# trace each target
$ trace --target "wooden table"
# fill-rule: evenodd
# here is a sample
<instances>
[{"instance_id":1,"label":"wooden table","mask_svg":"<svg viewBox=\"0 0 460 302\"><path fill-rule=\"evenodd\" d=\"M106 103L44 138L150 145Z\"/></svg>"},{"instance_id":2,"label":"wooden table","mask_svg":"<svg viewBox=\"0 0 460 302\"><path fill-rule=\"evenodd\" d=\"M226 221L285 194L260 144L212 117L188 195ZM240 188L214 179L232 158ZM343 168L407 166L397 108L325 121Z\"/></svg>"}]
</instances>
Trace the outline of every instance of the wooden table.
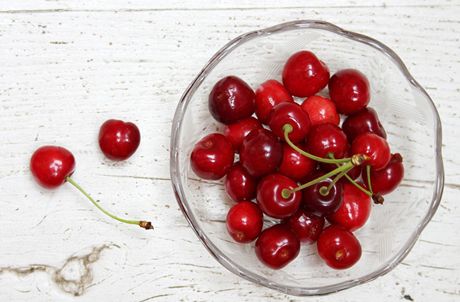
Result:
<instances>
[{"instance_id":1,"label":"wooden table","mask_svg":"<svg viewBox=\"0 0 460 302\"><path fill-rule=\"evenodd\" d=\"M242 1L150 1L102 0L98 1L25 0L0 2L0 223L0 301L277 301L281 300L336 301L452 301L460 299L460 201L459 119L460 65L460 1L454 1L395 1L299 1L246 0ZM169 139L172 116L182 92L215 51L231 39L245 32L296 19L321 19L373 37L387 44L401 56L416 79L424 86L435 101L443 122L446 185L441 206L408 257L392 272L367 284L329 296L302 299L288 296L250 283L228 272L209 255L193 233L179 209L172 192L169 173ZM41 190L33 181L28 170L28 162L33 149L45 144L60 144L72 150L77 158L76 178L97 198L116 212L136 217L150 216L157 229L152 233L118 224L103 217L69 185L54 191ZM115 117L138 123L143 135L142 143L137 153L128 162L116 164L103 159L96 142L98 127L104 120Z\"/></svg>"}]
</instances>

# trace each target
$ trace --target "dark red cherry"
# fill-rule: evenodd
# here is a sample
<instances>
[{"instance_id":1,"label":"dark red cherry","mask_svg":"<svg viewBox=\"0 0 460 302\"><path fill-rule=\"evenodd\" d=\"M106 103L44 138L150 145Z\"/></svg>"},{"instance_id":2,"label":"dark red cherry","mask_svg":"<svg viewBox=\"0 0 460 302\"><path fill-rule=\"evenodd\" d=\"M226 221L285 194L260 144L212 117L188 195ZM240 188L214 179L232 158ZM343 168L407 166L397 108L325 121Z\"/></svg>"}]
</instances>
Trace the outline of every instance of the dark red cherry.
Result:
<instances>
[{"instance_id":1,"label":"dark red cherry","mask_svg":"<svg viewBox=\"0 0 460 302\"><path fill-rule=\"evenodd\" d=\"M302 102L301 107L308 115L312 126L329 123L336 125L338 125L340 121L340 117L338 113L335 105L330 99L326 98L316 95L309 97Z\"/></svg>"},{"instance_id":2,"label":"dark red cherry","mask_svg":"<svg viewBox=\"0 0 460 302\"><path fill-rule=\"evenodd\" d=\"M360 243L353 234L342 227L334 225L331 225L322 231L317 242L317 248L319 256L323 259L328 266L335 269L345 269L352 266L360 259L362 252Z\"/></svg>"},{"instance_id":3,"label":"dark red cherry","mask_svg":"<svg viewBox=\"0 0 460 302\"><path fill-rule=\"evenodd\" d=\"M256 197L256 192L257 182L238 162L232 167L230 168L226 176L225 181L225 188L227 193L234 201L238 202L244 200L250 200Z\"/></svg>"},{"instance_id":4,"label":"dark red cherry","mask_svg":"<svg viewBox=\"0 0 460 302\"><path fill-rule=\"evenodd\" d=\"M338 112L343 114L350 115L366 107L370 100L370 90L369 83L365 75L359 71L354 69L344 69L335 73L331 78L329 82L329 92L331 99L336 105Z\"/></svg>"},{"instance_id":5,"label":"dark red cherry","mask_svg":"<svg viewBox=\"0 0 460 302\"><path fill-rule=\"evenodd\" d=\"M270 114L273 108L277 105L283 102L294 102L293 98L281 83L277 81L272 79L265 82L260 85L257 89L255 93L255 111L256 115L261 123L267 124L269 119Z\"/></svg>"},{"instance_id":6,"label":"dark red cherry","mask_svg":"<svg viewBox=\"0 0 460 302\"><path fill-rule=\"evenodd\" d=\"M99 145L104 155L110 159L119 161L128 159L137 149L140 143L140 132L138 128L134 123L111 119L104 122L100 128L98 137Z\"/></svg>"},{"instance_id":7,"label":"dark red cherry","mask_svg":"<svg viewBox=\"0 0 460 302\"><path fill-rule=\"evenodd\" d=\"M297 143L303 141L307 135L310 129L310 121L308 116L301 108L298 104L294 103L288 103L284 102L274 107L271 113L269 120L269 126L275 135L284 140L284 125L288 124L292 126L293 130L289 134L289 138L293 143Z\"/></svg>"},{"instance_id":8,"label":"dark red cherry","mask_svg":"<svg viewBox=\"0 0 460 302\"><path fill-rule=\"evenodd\" d=\"M208 104L210 113L218 121L225 124L230 124L242 119L249 118L254 112L255 107L254 102L255 95L251 87L246 82L235 76L228 76L216 82L209 96Z\"/></svg>"},{"instance_id":9,"label":"dark red cherry","mask_svg":"<svg viewBox=\"0 0 460 302\"><path fill-rule=\"evenodd\" d=\"M262 230L263 224L263 213L255 203L248 201L242 201L232 207L229 211L226 218L226 224L228 232L234 240L240 243L247 243L252 241L256 239L259 235Z\"/></svg>"},{"instance_id":10,"label":"dark red cherry","mask_svg":"<svg viewBox=\"0 0 460 302\"><path fill-rule=\"evenodd\" d=\"M369 165L377 171L383 169L387 165L391 158L390 147L385 139L375 134L371 133L364 133L355 138L352 143L351 150L352 154L362 154L368 156L369 160L364 163L364 165Z\"/></svg>"},{"instance_id":11,"label":"dark red cherry","mask_svg":"<svg viewBox=\"0 0 460 302\"><path fill-rule=\"evenodd\" d=\"M402 180L404 176L404 169L402 157L399 153L396 153L391 156L390 162L381 170L377 171L371 169L370 177L373 193L377 194L378 193L382 195L388 194L395 190ZM363 169L362 175L363 179L367 182L367 178L366 169Z\"/></svg>"},{"instance_id":12,"label":"dark red cherry","mask_svg":"<svg viewBox=\"0 0 460 302\"><path fill-rule=\"evenodd\" d=\"M330 76L328 67L321 61L310 51L299 51L291 56L287 61L284 67L282 75L283 83L286 88L292 95L300 97L305 97L313 95L317 93L327 85Z\"/></svg>"},{"instance_id":13,"label":"dark red cherry","mask_svg":"<svg viewBox=\"0 0 460 302\"><path fill-rule=\"evenodd\" d=\"M346 135L338 126L331 124L322 124L311 128L310 132L307 138L307 146L310 153L317 156L324 158L329 158L328 154L331 153L333 154L335 158L343 158L349 147Z\"/></svg>"},{"instance_id":14,"label":"dark red cherry","mask_svg":"<svg viewBox=\"0 0 460 302\"><path fill-rule=\"evenodd\" d=\"M234 150L238 152L242 143L243 139L253 130L262 128L262 126L258 120L252 117L244 119L232 124L226 125L223 130L224 134L228 141L232 143Z\"/></svg>"},{"instance_id":15,"label":"dark red cherry","mask_svg":"<svg viewBox=\"0 0 460 302\"><path fill-rule=\"evenodd\" d=\"M282 160L282 145L276 137L269 131L265 129L256 129L250 132L245 138L240 149L240 161L242 165L252 176L257 178L275 172Z\"/></svg>"},{"instance_id":16,"label":"dark red cherry","mask_svg":"<svg viewBox=\"0 0 460 302\"><path fill-rule=\"evenodd\" d=\"M283 144L283 157L279 169L279 173L280 173L296 181L301 181L310 174L313 173L316 168L317 164L315 161L303 155L296 151L287 144Z\"/></svg>"},{"instance_id":17,"label":"dark red cherry","mask_svg":"<svg viewBox=\"0 0 460 302\"><path fill-rule=\"evenodd\" d=\"M369 196L352 184L346 181L343 185L343 198L340 207L333 213L326 218L333 224L339 225L350 231L354 231L362 227L367 221L369 217L371 209L371 200ZM358 183L362 186L365 186L361 183Z\"/></svg>"},{"instance_id":18,"label":"dark red cherry","mask_svg":"<svg viewBox=\"0 0 460 302\"><path fill-rule=\"evenodd\" d=\"M37 149L33 154L30 161L30 169L36 181L42 186L48 189L56 188L66 182L66 177L71 176L75 169L75 159L71 152L62 147L56 146L44 146Z\"/></svg>"},{"instance_id":19,"label":"dark red cherry","mask_svg":"<svg viewBox=\"0 0 460 302\"><path fill-rule=\"evenodd\" d=\"M294 234L287 226L278 224L264 230L260 235L255 244L255 252L260 261L272 269L279 269L285 266L298 256L300 249L300 242Z\"/></svg>"},{"instance_id":20,"label":"dark red cherry","mask_svg":"<svg viewBox=\"0 0 460 302\"><path fill-rule=\"evenodd\" d=\"M304 208L310 212L318 216L325 216L332 213L338 209L342 201L342 184L339 182L334 184L331 188L329 192L323 191L332 183L332 179L329 178L306 188L302 192L302 199Z\"/></svg>"},{"instance_id":21,"label":"dark red cherry","mask_svg":"<svg viewBox=\"0 0 460 302\"><path fill-rule=\"evenodd\" d=\"M295 214L288 218L285 222L301 242L307 243L311 244L317 240L324 226L325 221L323 217L317 216L302 209L299 209Z\"/></svg>"},{"instance_id":22,"label":"dark red cherry","mask_svg":"<svg viewBox=\"0 0 460 302\"><path fill-rule=\"evenodd\" d=\"M302 198L302 194L300 191L291 193L287 199L282 196L282 191L285 189L291 190L297 187L297 183L285 176L280 174L271 174L264 177L259 183L257 187L257 202L264 213L274 218L279 218L279 219L288 217L294 214L299 207Z\"/></svg>"},{"instance_id":23,"label":"dark red cherry","mask_svg":"<svg viewBox=\"0 0 460 302\"><path fill-rule=\"evenodd\" d=\"M348 140L351 142L359 135L365 133L374 133L386 139L386 133L382 125L379 120L377 113L374 109L367 107L347 117L344 122L342 126L343 130L347 136Z\"/></svg>"},{"instance_id":24,"label":"dark red cherry","mask_svg":"<svg viewBox=\"0 0 460 302\"><path fill-rule=\"evenodd\" d=\"M222 178L232 166L234 158L234 152L232 144L221 134L214 133L206 136L196 143L191 154L191 166L196 175L204 179L215 180Z\"/></svg>"}]
</instances>

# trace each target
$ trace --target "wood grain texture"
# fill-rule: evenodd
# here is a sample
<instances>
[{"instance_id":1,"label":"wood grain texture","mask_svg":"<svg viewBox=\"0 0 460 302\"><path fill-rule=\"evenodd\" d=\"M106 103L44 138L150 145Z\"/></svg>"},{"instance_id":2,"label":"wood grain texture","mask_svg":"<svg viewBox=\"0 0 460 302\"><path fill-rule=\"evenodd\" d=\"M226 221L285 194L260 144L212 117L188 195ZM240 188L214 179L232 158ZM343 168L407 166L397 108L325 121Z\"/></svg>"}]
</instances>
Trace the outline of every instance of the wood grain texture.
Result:
<instances>
[{"instance_id":1,"label":"wood grain texture","mask_svg":"<svg viewBox=\"0 0 460 302\"><path fill-rule=\"evenodd\" d=\"M399 1L371 1L357 4L353 1L332 1L325 6L322 1L239 1L186 1L78 1L39 1L0 2L0 132L3 140L0 146L0 239L0 301L233 301L278 301L356 301L360 300L389 301L427 300L452 301L460 299L460 241L457 230L460 226L458 195L460 191L459 129L460 57L460 2L447 0L435 5L428 1L408 1L402 6ZM427 90L435 102L443 121L446 186L441 206L408 257L392 272L367 284L329 296L304 299L288 296L252 284L226 271L205 250L188 225L177 206L169 181L169 138L172 116L182 92L210 57L224 44L239 34L294 19L321 19L373 37L387 44L401 56L414 76ZM44 144L58 144L71 148L77 159L76 179L97 198L119 213L153 220L156 228L154 232L145 232L108 221L97 212L71 187L65 186L54 192L44 191L36 186L29 175L28 160L33 149ZM104 159L96 144L97 128L105 120L114 116L138 123L143 135L141 146L135 155L126 163L114 164Z\"/></svg>"}]
</instances>

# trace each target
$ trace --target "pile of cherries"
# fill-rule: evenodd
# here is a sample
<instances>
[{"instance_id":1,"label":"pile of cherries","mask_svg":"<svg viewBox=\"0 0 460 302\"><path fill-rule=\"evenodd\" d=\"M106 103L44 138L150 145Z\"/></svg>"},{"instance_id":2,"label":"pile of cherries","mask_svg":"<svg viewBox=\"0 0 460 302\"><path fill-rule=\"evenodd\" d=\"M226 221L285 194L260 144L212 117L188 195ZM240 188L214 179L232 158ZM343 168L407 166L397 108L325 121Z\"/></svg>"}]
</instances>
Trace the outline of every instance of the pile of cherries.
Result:
<instances>
[{"instance_id":1,"label":"pile of cherries","mask_svg":"<svg viewBox=\"0 0 460 302\"><path fill-rule=\"evenodd\" d=\"M317 243L318 255L331 267L337 269L349 268L359 260L362 252L360 243L352 232L362 227L368 219L371 211L371 198L377 203L383 203L383 195L392 192L401 182L404 172L401 155L397 153L392 154L386 139L386 133L374 109L367 107L370 100L370 89L368 79L360 71L353 69L339 70L331 77L327 66L310 51L301 51L292 55L285 64L282 75L282 83L272 79L261 84L254 93L249 85L236 76L228 76L216 82L209 96L209 110L214 118L225 125L223 133L211 133L197 142L191 153L191 167L196 175L204 179L216 180L226 176L224 183L226 192L237 203L229 210L226 221L228 233L238 243L248 243L255 240L255 251L261 262L273 269L282 268L299 255L300 243ZM263 230L264 215L277 223ZM328 86L329 97L316 94ZM343 121L340 128L341 114Z\"/></svg>"}]
</instances>

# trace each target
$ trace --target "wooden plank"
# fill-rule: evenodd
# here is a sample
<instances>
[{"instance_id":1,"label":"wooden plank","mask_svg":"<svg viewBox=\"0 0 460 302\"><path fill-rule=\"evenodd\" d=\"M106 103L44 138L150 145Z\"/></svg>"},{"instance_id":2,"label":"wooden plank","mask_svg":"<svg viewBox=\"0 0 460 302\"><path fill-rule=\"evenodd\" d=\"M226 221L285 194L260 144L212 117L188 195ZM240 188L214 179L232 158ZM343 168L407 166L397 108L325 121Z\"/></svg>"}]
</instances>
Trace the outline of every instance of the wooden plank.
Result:
<instances>
[{"instance_id":1,"label":"wooden plank","mask_svg":"<svg viewBox=\"0 0 460 302\"><path fill-rule=\"evenodd\" d=\"M0 131L3 139L0 145L0 215L2 244L0 248L0 301L74 301L169 301L232 300L253 301L300 300L252 284L226 271L205 250L187 224L177 206L169 182L169 136L172 116L182 92L214 52L231 39L244 32L295 19L328 19L343 27L370 35L392 47L404 60L415 77L428 91L435 101L443 121L447 185L441 207L404 263L389 274L370 283L338 294L309 299L313 301L354 301L361 298L376 301L408 301L408 296L417 301L450 301L458 299L460 280L458 255L460 247L457 231L459 224L459 206L457 200L460 184L458 100L460 72L458 2L444 2L451 7L417 8L385 7L330 8L191 11L187 10L143 11L110 11L135 5L109 1L92 6L86 3L76 5L70 10L109 10L96 11L1 14L0 23ZM157 229L148 233L108 221L93 209L69 186L53 192L41 191L33 182L28 171L27 162L32 151L41 144L62 144L75 152L78 164L75 176L96 197L116 211L131 216L152 218ZM102 158L96 143L97 128L104 120L117 117L137 122L143 134L141 147L133 158L126 163L114 164ZM57 287L50 274L64 266L66 276L74 277L90 268L93 280ZM38 2L34 5L1 3L0 10L58 10L64 2ZM18 267L30 268L32 263L48 265L41 273L17 275ZM86 268L79 260L100 256ZM229 2L218 2L210 8L221 8ZM81 293L82 297L73 297L67 293ZM76 260L65 261L76 253ZM109 245L97 254L97 248ZM286 6L299 4L295 1Z\"/></svg>"}]
</instances>

